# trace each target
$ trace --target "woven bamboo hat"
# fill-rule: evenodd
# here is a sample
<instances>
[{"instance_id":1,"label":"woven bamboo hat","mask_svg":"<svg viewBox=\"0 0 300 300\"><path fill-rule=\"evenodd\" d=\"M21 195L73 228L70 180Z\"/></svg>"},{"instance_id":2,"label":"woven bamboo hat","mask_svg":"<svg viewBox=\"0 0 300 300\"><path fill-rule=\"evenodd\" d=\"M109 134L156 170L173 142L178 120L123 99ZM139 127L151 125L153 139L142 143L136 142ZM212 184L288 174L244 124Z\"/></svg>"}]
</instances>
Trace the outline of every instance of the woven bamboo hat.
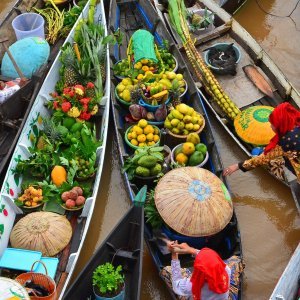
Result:
<instances>
[{"instance_id":1,"label":"woven bamboo hat","mask_svg":"<svg viewBox=\"0 0 300 300\"><path fill-rule=\"evenodd\" d=\"M233 213L233 207L230 195L223 182L215 175L206 169L195 167L183 167L172 170L161 178L155 190L155 203L158 211L166 224L179 233L184 235L197 237L213 235L221 231L229 222Z\"/></svg>"},{"instance_id":2,"label":"woven bamboo hat","mask_svg":"<svg viewBox=\"0 0 300 300\"><path fill-rule=\"evenodd\" d=\"M273 107L269 106L254 106L248 108L244 110L235 118L234 123L235 130L239 137L247 143L259 146L263 146L268 144L275 134L271 127L271 125L269 121L269 117L272 111L273 111Z\"/></svg>"},{"instance_id":3,"label":"woven bamboo hat","mask_svg":"<svg viewBox=\"0 0 300 300\"><path fill-rule=\"evenodd\" d=\"M33 212L22 218L14 227L10 236L10 240L12 247L33 250L42 252L43 256L54 256L67 246L70 241L72 234L72 228L68 220L63 216L50 212Z\"/></svg>"}]
</instances>

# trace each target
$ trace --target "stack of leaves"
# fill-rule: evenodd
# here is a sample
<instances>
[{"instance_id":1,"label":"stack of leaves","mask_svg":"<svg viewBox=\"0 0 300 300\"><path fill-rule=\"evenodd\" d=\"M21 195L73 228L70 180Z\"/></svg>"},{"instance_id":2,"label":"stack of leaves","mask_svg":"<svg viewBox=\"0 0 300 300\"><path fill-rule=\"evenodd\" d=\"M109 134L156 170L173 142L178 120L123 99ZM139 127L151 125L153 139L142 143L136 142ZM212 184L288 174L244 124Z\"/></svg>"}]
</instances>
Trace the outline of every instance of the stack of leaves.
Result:
<instances>
[{"instance_id":1,"label":"stack of leaves","mask_svg":"<svg viewBox=\"0 0 300 300\"><path fill-rule=\"evenodd\" d=\"M151 191L147 193L147 199L145 205L144 211L145 211L146 222L151 224L149 225L151 225L153 229L159 229L163 225L163 221L156 207L154 197L154 190L151 190Z\"/></svg>"}]
</instances>

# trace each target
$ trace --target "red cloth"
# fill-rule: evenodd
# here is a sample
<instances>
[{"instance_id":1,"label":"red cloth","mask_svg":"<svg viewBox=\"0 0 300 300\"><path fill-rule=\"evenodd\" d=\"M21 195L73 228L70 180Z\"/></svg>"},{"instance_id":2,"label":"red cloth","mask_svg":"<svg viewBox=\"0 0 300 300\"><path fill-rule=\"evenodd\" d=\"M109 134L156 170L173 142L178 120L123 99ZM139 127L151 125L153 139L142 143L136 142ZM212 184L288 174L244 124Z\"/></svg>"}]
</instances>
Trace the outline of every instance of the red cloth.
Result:
<instances>
[{"instance_id":1,"label":"red cloth","mask_svg":"<svg viewBox=\"0 0 300 300\"><path fill-rule=\"evenodd\" d=\"M198 254L195 260L193 273L191 278L193 298L196 300L201 300L201 290L204 284L207 283L210 290L218 294L223 294L229 290L229 280L227 271L225 269L226 265L220 257L215 251L208 248L203 248Z\"/></svg>"},{"instance_id":2,"label":"red cloth","mask_svg":"<svg viewBox=\"0 0 300 300\"><path fill-rule=\"evenodd\" d=\"M279 141L282 136L283 136L289 131L300 125L300 112L290 104L286 102L277 106L270 115L269 118L270 123L274 126L276 131L276 135L271 139L270 143L266 146L264 150L264 154L266 154L274 148L275 148Z\"/></svg>"}]
</instances>

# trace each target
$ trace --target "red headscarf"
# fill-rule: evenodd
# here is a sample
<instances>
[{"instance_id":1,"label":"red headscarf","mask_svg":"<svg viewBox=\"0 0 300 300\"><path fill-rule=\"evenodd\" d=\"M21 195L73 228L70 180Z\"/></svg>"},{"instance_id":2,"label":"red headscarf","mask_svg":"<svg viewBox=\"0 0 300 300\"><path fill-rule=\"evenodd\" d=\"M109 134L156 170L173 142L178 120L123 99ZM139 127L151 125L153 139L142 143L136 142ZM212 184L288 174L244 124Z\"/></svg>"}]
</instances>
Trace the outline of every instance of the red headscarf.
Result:
<instances>
[{"instance_id":1,"label":"red headscarf","mask_svg":"<svg viewBox=\"0 0 300 300\"><path fill-rule=\"evenodd\" d=\"M280 138L293 129L298 126L300 126L300 112L290 104L286 102L285 103L279 104L273 111L270 115L269 118L270 123L275 127L276 131L276 135L271 139L270 143L266 146L264 150L264 154L266 154L274 148L275 148L278 143Z\"/></svg>"},{"instance_id":2,"label":"red headscarf","mask_svg":"<svg viewBox=\"0 0 300 300\"><path fill-rule=\"evenodd\" d=\"M227 271L225 270L226 264L222 260L218 254L214 251L208 248L203 248L198 254L195 260L194 264L194 268L192 276L190 280L192 284L192 290L193 296L195 300L201 300L201 290L204 284L207 283L210 290L218 294L223 294L229 290L229 280Z\"/></svg>"}]
</instances>

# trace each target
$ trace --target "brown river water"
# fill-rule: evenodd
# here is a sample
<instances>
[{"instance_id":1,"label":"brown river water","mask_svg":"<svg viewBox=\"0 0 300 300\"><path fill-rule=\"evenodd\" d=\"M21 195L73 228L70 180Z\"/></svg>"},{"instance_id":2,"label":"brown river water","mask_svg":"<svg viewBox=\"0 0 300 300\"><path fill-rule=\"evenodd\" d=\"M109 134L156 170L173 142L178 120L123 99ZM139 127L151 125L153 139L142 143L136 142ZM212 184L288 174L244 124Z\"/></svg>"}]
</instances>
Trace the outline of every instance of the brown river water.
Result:
<instances>
[{"instance_id":1,"label":"brown river water","mask_svg":"<svg viewBox=\"0 0 300 300\"><path fill-rule=\"evenodd\" d=\"M268 299L278 279L300 240L300 220L289 189L277 182L263 170L258 169L247 173L236 173L229 178L229 183L233 198L241 232L244 256L246 266L244 280L243 300L260 300ZM293 12L298 0L288 1L275 0L248 0L244 6L236 13L235 17L263 47L275 61L295 87L300 90L299 62L300 58L300 4ZM76 270L77 275L97 247L131 205L121 178L116 142L112 133L109 137L105 163L101 184L93 217L87 238ZM157 276L154 266L145 246L143 270L142 300L166 300L170 298L164 286ZM212 124L224 167L247 158L221 127L212 119ZM9 0L0 0L0 21L11 3L16 2ZM113 125L111 121L109 131L114 132ZM285 17L276 17L289 15L292 11L291 18Z\"/></svg>"}]
</instances>

